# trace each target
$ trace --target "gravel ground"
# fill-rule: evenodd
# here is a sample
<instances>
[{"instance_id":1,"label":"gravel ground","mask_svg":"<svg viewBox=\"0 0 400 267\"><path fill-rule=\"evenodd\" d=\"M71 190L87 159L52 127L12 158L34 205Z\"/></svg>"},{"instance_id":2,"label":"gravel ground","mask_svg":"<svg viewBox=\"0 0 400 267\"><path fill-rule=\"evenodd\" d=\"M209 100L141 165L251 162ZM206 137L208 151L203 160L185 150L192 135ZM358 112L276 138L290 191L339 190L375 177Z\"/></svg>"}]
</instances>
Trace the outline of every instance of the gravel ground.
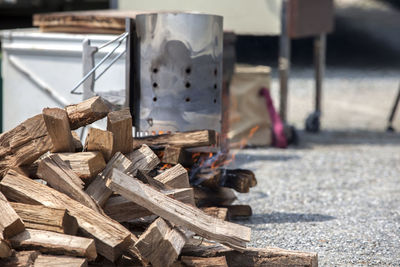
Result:
<instances>
[{"instance_id":1,"label":"gravel ground","mask_svg":"<svg viewBox=\"0 0 400 267\"><path fill-rule=\"evenodd\" d=\"M251 246L273 246L288 249L318 252L320 266L400 266L400 146L399 135L389 134L326 132L318 135L309 135L301 133L302 142L300 146L284 150L274 149L248 149L240 151L237 156L236 167L247 168L255 171L259 184L248 194L241 194L237 202L251 204L254 214L250 220L238 221L253 229Z\"/></svg>"}]
</instances>

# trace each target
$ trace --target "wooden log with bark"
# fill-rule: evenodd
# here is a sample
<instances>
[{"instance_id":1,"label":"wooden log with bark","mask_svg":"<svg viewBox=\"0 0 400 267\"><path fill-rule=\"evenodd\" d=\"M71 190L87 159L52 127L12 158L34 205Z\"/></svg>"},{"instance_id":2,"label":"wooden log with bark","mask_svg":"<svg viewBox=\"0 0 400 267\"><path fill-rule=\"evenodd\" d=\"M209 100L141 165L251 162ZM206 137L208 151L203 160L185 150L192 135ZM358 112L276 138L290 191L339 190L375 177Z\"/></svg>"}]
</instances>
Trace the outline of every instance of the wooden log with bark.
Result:
<instances>
[{"instance_id":1,"label":"wooden log with bark","mask_svg":"<svg viewBox=\"0 0 400 267\"><path fill-rule=\"evenodd\" d=\"M182 165L178 164L166 170L162 173L153 178L159 181L161 181L160 182L173 188L186 188L190 187L188 173L186 169L185 169Z\"/></svg>"},{"instance_id":2,"label":"wooden log with bark","mask_svg":"<svg viewBox=\"0 0 400 267\"><path fill-rule=\"evenodd\" d=\"M192 267L228 267L226 259L224 256L216 257L211 257L207 258L201 257L181 256L181 261L185 266Z\"/></svg>"},{"instance_id":3,"label":"wooden log with bark","mask_svg":"<svg viewBox=\"0 0 400 267\"><path fill-rule=\"evenodd\" d=\"M14 128L4 133L0 134L0 176L3 176L8 170L19 166L30 165L42 155L53 148L52 142L47 130L42 113L26 120ZM76 129L91 123L106 116L109 110L100 97L95 97L75 105L67 106L66 108L70 122L70 129Z\"/></svg>"},{"instance_id":4,"label":"wooden log with bark","mask_svg":"<svg viewBox=\"0 0 400 267\"><path fill-rule=\"evenodd\" d=\"M43 108L43 118L45 122L46 128L51 139L53 146L52 152L75 152L75 144L73 140L73 136L72 136L70 127L69 120L67 113L64 109L56 108Z\"/></svg>"},{"instance_id":5,"label":"wooden log with bark","mask_svg":"<svg viewBox=\"0 0 400 267\"><path fill-rule=\"evenodd\" d=\"M171 265L178 257L186 241L185 235L177 228L172 226L169 222L165 221L161 218L157 218L149 227L140 237L136 242L135 246L143 257L150 262L152 266L159 267L167 267Z\"/></svg>"},{"instance_id":6,"label":"wooden log with bark","mask_svg":"<svg viewBox=\"0 0 400 267\"><path fill-rule=\"evenodd\" d=\"M37 176L41 178L58 191L63 193L67 195L73 199L90 208L100 213L100 209L90 196L83 190L84 183L60 157L56 153L51 155L41 160L38 167Z\"/></svg>"},{"instance_id":7,"label":"wooden log with bark","mask_svg":"<svg viewBox=\"0 0 400 267\"><path fill-rule=\"evenodd\" d=\"M157 148L158 147L174 146L185 147L193 147L210 146L216 144L216 136L215 131L211 130L197 130L199 131L182 132L178 132L169 134L165 134L154 136L150 136L138 138L134 138L133 143L134 148L140 147L141 145L146 144L151 147Z\"/></svg>"},{"instance_id":8,"label":"wooden log with bark","mask_svg":"<svg viewBox=\"0 0 400 267\"><path fill-rule=\"evenodd\" d=\"M90 261L96 259L97 255L95 244L93 239L68 235L47 231L32 229L26 229L25 231L11 238L10 242L13 248L25 250L38 250L43 253L56 254L85 257Z\"/></svg>"},{"instance_id":9,"label":"wooden log with bark","mask_svg":"<svg viewBox=\"0 0 400 267\"><path fill-rule=\"evenodd\" d=\"M205 207L200 209L202 210L202 211L211 216L217 218L221 220L226 220L227 218L228 210L227 208L213 207Z\"/></svg>"},{"instance_id":10,"label":"wooden log with bark","mask_svg":"<svg viewBox=\"0 0 400 267\"><path fill-rule=\"evenodd\" d=\"M23 203L36 205L41 204L53 208L63 208L67 209L71 216L76 218L81 232L86 236L95 239L97 252L111 261L115 261L131 243L131 233L125 228L115 221L93 210L70 198L66 195L55 190L45 185L41 184L19 174L13 170L9 170L7 174L0 183L0 188L6 197L14 201Z\"/></svg>"},{"instance_id":11,"label":"wooden log with bark","mask_svg":"<svg viewBox=\"0 0 400 267\"><path fill-rule=\"evenodd\" d=\"M246 266L250 267L267 266L295 266L318 267L318 258L317 253L309 252L292 251L278 248L266 247L268 248L248 248L243 251L237 251L220 244L203 240L192 239L187 242L182 250L182 256L207 257L212 257L225 256L228 264L228 266L239 267Z\"/></svg>"},{"instance_id":12,"label":"wooden log with bark","mask_svg":"<svg viewBox=\"0 0 400 267\"><path fill-rule=\"evenodd\" d=\"M119 222L127 222L139 218L147 216L153 215L153 213L145 208L127 199L122 196L116 196L109 199L106 204L104 208L104 212L113 219ZM179 189L173 189L161 192L167 196L187 204L194 206L193 189L191 188L183 188Z\"/></svg>"},{"instance_id":13,"label":"wooden log with bark","mask_svg":"<svg viewBox=\"0 0 400 267\"><path fill-rule=\"evenodd\" d=\"M87 267L88 265L87 261L85 258L81 258L65 256L45 255L38 255L34 263L34 267Z\"/></svg>"},{"instance_id":14,"label":"wooden log with bark","mask_svg":"<svg viewBox=\"0 0 400 267\"><path fill-rule=\"evenodd\" d=\"M102 154L106 162L107 162L111 159L114 154L114 137L112 132L106 131L100 129L94 128L90 128L87 135L84 148L85 151L100 151Z\"/></svg>"},{"instance_id":15,"label":"wooden log with bark","mask_svg":"<svg viewBox=\"0 0 400 267\"><path fill-rule=\"evenodd\" d=\"M76 219L68 214L66 209L51 208L41 205L33 205L14 202L9 202L13 208L23 221L26 228L41 230L51 231L71 235L75 235L78 229L78 225Z\"/></svg>"},{"instance_id":16,"label":"wooden log with bark","mask_svg":"<svg viewBox=\"0 0 400 267\"><path fill-rule=\"evenodd\" d=\"M173 223L186 228L201 236L226 244L237 249L243 249L250 240L250 236L251 232L250 228L216 219L208 215L196 208L165 196L165 195L136 179L133 179L120 171L114 168L111 177L107 182L107 186L114 191L120 194L126 198L144 207L153 213Z\"/></svg>"},{"instance_id":17,"label":"wooden log with bark","mask_svg":"<svg viewBox=\"0 0 400 267\"><path fill-rule=\"evenodd\" d=\"M5 196L0 192L0 238L3 237L7 239L20 233L24 231L25 227L23 222L7 200Z\"/></svg>"},{"instance_id":18,"label":"wooden log with bark","mask_svg":"<svg viewBox=\"0 0 400 267\"><path fill-rule=\"evenodd\" d=\"M257 183L255 176L253 172L249 170L237 169L201 169L194 177L199 180L199 183L203 186L213 188L224 187L228 187L233 189L238 192L243 193L248 193L250 188L255 186Z\"/></svg>"},{"instance_id":19,"label":"wooden log with bark","mask_svg":"<svg viewBox=\"0 0 400 267\"><path fill-rule=\"evenodd\" d=\"M80 103L67 106L65 108L68 114L71 129L74 130L79 128L90 124L105 117L110 111L110 110L103 100L98 96L87 99Z\"/></svg>"},{"instance_id":20,"label":"wooden log with bark","mask_svg":"<svg viewBox=\"0 0 400 267\"><path fill-rule=\"evenodd\" d=\"M97 151L98 152L91 152L69 153L58 153L57 155L70 167L73 172L87 184L88 184L104 169L106 165L105 161L101 152Z\"/></svg>"},{"instance_id":21,"label":"wooden log with bark","mask_svg":"<svg viewBox=\"0 0 400 267\"><path fill-rule=\"evenodd\" d=\"M132 126L132 119L129 108L124 108L124 109L108 113L107 118L107 130L113 133L114 140L113 152L120 152L124 154L133 151L132 141L133 143Z\"/></svg>"}]
</instances>

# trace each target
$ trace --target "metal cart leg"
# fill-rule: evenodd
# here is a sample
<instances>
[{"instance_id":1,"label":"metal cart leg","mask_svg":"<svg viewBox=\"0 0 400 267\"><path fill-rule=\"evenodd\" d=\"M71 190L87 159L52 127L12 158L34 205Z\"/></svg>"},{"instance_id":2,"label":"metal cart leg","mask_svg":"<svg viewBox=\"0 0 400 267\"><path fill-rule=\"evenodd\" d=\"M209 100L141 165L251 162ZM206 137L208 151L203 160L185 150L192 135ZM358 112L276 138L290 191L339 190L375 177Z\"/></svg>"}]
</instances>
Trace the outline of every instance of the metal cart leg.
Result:
<instances>
[{"instance_id":1,"label":"metal cart leg","mask_svg":"<svg viewBox=\"0 0 400 267\"><path fill-rule=\"evenodd\" d=\"M322 91L322 85L325 69L325 61L326 39L326 34L322 34L314 38L314 57L315 79L315 111L307 117L305 125L306 131L311 132L318 132L320 129L321 105Z\"/></svg>"},{"instance_id":2,"label":"metal cart leg","mask_svg":"<svg viewBox=\"0 0 400 267\"><path fill-rule=\"evenodd\" d=\"M389 116L387 129L385 129L389 132L391 132L395 131L392 124L393 124L393 120L398 107L398 105L400 101L400 85L399 83L399 88L398 93L393 106L391 112Z\"/></svg>"},{"instance_id":3,"label":"metal cart leg","mask_svg":"<svg viewBox=\"0 0 400 267\"><path fill-rule=\"evenodd\" d=\"M284 0L282 4L281 28L281 32L279 44L279 66L280 88L280 109L279 111L281 119L285 124L287 121L287 113L288 91L288 82L290 67L290 38L288 35L287 24L288 4L288 0Z\"/></svg>"}]
</instances>

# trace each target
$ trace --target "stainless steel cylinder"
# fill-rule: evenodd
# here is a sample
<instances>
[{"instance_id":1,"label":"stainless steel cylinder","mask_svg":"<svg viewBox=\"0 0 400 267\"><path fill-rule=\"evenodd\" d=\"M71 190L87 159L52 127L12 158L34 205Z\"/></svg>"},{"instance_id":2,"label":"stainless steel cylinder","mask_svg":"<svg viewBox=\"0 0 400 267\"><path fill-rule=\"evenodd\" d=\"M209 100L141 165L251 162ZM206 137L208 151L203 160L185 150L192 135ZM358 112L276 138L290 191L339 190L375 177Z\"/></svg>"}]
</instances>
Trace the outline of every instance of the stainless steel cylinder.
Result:
<instances>
[{"instance_id":1,"label":"stainless steel cylinder","mask_svg":"<svg viewBox=\"0 0 400 267\"><path fill-rule=\"evenodd\" d=\"M163 131L185 131L201 129L212 129L220 132L221 126L221 104L223 33L222 17L213 15L189 13L155 13L136 16L136 31L137 35L136 48L136 85L133 93L134 117L137 133L148 134Z\"/></svg>"}]
</instances>

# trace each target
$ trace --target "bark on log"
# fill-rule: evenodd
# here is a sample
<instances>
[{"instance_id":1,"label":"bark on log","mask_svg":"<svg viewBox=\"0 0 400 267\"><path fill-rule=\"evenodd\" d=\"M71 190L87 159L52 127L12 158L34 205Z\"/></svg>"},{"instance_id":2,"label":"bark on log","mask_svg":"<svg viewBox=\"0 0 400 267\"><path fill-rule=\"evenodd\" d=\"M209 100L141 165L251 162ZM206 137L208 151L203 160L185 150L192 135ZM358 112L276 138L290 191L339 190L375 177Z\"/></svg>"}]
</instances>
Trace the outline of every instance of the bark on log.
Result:
<instances>
[{"instance_id":1,"label":"bark on log","mask_svg":"<svg viewBox=\"0 0 400 267\"><path fill-rule=\"evenodd\" d=\"M76 218L81 232L86 236L95 239L97 252L111 261L115 261L130 244L131 240L130 238L131 234L128 230L118 223L108 217L104 216L61 193L45 185L41 184L21 175L14 171L10 170L0 183L0 188L7 198L14 201L23 203L36 205L41 204L53 208L63 208L67 209L71 216Z\"/></svg>"},{"instance_id":2,"label":"bark on log","mask_svg":"<svg viewBox=\"0 0 400 267\"><path fill-rule=\"evenodd\" d=\"M41 205L33 205L14 202L9 202L18 215L20 216L24 223L26 228L41 230L51 231L71 235L76 235L78 229L78 225L76 219L68 214L66 209L51 208Z\"/></svg>"},{"instance_id":3,"label":"bark on log","mask_svg":"<svg viewBox=\"0 0 400 267\"><path fill-rule=\"evenodd\" d=\"M118 170L114 169L111 176L107 183L108 187L128 199L144 207L152 212L173 223L186 228L201 236L226 244L237 249L241 249L246 246L246 242L250 241L251 232L250 228L220 220L207 215L199 209L170 198L138 180L130 177Z\"/></svg>"}]
</instances>

